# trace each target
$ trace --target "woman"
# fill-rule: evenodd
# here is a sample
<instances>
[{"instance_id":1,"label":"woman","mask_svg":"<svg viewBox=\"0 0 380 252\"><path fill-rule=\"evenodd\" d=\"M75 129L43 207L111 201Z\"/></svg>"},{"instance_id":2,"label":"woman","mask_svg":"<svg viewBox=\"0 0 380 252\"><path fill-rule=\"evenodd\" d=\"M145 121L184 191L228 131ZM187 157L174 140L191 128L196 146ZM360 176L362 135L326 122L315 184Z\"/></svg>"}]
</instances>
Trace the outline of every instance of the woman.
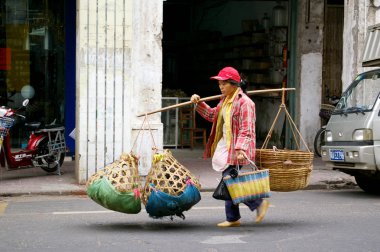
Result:
<instances>
[{"instance_id":1,"label":"woman","mask_svg":"<svg viewBox=\"0 0 380 252\"><path fill-rule=\"evenodd\" d=\"M212 108L204 102L199 102L200 96L196 94L192 95L191 102L197 104L196 111L205 119L213 123L211 133L205 151L205 157L212 157L212 165L214 170L222 172L223 177L229 175L231 171L234 172L237 165L248 165L248 159L255 160L255 122L256 118L255 111L255 105L251 99L245 94L246 82L242 80L237 70L232 67L225 67L217 75L210 78L218 81L219 87L222 94L222 98L217 106ZM232 201L228 200L225 203L226 221L219 223L218 227L233 227L240 226L240 217L239 205L234 205ZM262 222L270 203L264 199L257 199L244 203L249 207L251 211L257 210L256 223Z\"/></svg>"}]
</instances>

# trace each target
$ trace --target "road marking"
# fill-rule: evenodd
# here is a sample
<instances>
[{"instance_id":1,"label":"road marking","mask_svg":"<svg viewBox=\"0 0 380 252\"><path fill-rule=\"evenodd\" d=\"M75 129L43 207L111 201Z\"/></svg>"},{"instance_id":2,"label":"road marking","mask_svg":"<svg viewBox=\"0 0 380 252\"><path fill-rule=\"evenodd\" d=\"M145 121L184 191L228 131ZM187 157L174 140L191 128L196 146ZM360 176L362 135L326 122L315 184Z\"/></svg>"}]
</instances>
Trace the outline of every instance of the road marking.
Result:
<instances>
[{"instance_id":1,"label":"road marking","mask_svg":"<svg viewBox=\"0 0 380 252\"><path fill-rule=\"evenodd\" d=\"M58 212L52 212L53 215L67 215L84 214L101 214L110 213L114 213L114 211L110 210L105 210L101 211L74 211Z\"/></svg>"},{"instance_id":2,"label":"road marking","mask_svg":"<svg viewBox=\"0 0 380 252\"><path fill-rule=\"evenodd\" d=\"M8 205L8 203L4 202L0 202L0 216L3 215Z\"/></svg>"},{"instance_id":3,"label":"road marking","mask_svg":"<svg viewBox=\"0 0 380 252\"><path fill-rule=\"evenodd\" d=\"M193 207L189 210L212 210L221 209L225 209L225 207L223 206L217 206L213 207Z\"/></svg>"},{"instance_id":4,"label":"road marking","mask_svg":"<svg viewBox=\"0 0 380 252\"><path fill-rule=\"evenodd\" d=\"M247 237L244 235L227 235L225 236L213 236L201 242L201 243L206 244L233 244L244 243L248 243L246 242L241 240L242 237Z\"/></svg>"}]
</instances>

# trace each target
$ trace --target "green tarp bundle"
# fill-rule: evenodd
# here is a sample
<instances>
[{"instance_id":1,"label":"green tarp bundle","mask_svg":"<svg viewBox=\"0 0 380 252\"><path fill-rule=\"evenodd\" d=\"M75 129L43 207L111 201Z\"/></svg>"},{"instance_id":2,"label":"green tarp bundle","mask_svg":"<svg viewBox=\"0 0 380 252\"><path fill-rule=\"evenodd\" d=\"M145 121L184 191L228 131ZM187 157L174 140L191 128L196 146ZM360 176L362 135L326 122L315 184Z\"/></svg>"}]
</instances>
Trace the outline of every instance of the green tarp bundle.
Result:
<instances>
[{"instance_id":1,"label":"green tarp bundle","mask_svg":"<svg viewBox=\"0 0 380 252\"><path fill-rule=\"evenodd\" d=\"M93 182L88 188L87 191L88 196L93 200L102 206L108 209L124 213L133 214L138 214L141 210L141 202L138 187L134 191L128 192L120 192L114 188L114 187L106 177L103 177Z\"/></svg>"}]
</instances>

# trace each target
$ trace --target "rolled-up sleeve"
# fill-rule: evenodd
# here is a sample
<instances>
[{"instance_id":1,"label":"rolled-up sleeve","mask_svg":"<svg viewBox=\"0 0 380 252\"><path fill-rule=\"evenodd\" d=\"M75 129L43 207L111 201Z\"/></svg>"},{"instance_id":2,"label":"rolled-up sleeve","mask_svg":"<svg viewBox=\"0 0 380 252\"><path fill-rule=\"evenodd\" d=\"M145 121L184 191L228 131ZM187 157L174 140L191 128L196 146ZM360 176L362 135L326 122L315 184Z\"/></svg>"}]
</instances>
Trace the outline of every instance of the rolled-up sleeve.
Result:
<instances>
[{"instance_id":1,"label":"rolled-up sleeve","mask_svg":"<svg viewBox=\"0 0 380 252\"><path fill-rule=\"evenodd\" d=\"M196 107L196 111L205 119L210 122L213 122L217 109L217 107L213 108L212 108L207 104L204 102L199 102Z\"/></svg>"}]
</instances>

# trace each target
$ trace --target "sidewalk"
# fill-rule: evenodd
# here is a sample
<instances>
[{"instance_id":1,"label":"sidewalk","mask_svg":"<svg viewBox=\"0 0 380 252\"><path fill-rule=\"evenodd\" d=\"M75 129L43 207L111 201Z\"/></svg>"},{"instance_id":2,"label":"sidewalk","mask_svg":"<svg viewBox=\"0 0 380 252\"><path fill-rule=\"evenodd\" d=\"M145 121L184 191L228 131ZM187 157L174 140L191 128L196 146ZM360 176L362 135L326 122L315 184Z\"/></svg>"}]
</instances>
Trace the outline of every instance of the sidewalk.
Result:
<instances>
[{"instance_id":1,"label":"sidewalk","mask_svg":"<svg viewBox=\"0 0 380 252\"><path fill-rule=\"evenodd\" d=\"M71 194L81 195L86 194L86 190L85 185L79 185L75 178L75 165L73 161L67 159L62 166L62 175L56 175L48 174L39 168L35 168L12 171L8 171L4 168L0 168L0 196L34 195L73 195ZM172 153L177 160L191 171L195 176L199 178L202 186L202 191L213 191L217 185L220 178L220 174L211 169L211 159L203 160L203 149L197 149L192 150L186 149L171 149ZM351 176L337 171L333 171L326 168L320 158L315 158L309 184L305 189L322 189L349 188L356 187L355 179Z\"/></svg>"}]
</instances>

